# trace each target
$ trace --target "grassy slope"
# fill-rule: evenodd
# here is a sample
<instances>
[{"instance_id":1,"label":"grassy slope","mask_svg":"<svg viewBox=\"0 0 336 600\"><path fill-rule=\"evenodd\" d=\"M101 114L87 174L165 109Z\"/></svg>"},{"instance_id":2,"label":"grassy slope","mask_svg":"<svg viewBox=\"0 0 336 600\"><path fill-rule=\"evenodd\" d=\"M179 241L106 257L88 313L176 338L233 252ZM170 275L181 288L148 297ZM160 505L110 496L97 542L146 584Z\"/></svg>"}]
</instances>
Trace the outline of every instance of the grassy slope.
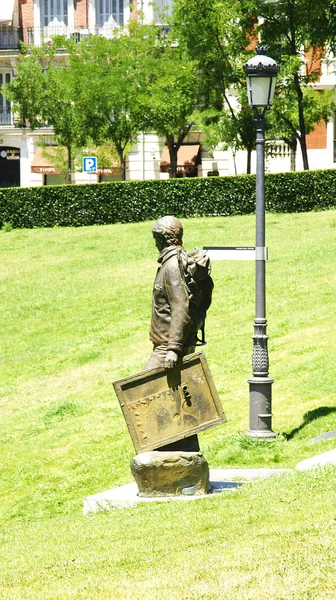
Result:
<instances>
[{"instance_id":1,"label":"grassy slope","mask_svg":"<svg viewBox=\"0 0 336 600\"><path fill-rule=\"evenodd\" d=\"M2 351L0 412L1 424L0 485L2 522L6 525L1 547L3 576L2 598L245 598L326 598L336 593L330 552L336 538L331 536L335 504L334 471L252 486L229 496L184 505L154 506L83 520L80 515L83 496L130 481L128 462L134 452L110 382L140 369L149 354L150 293L155 270L156 253L147 223L86 228L0 232L0 261L2 317L1 340ZM207 356L229 423L201 435L201 445L211 466L259 466L292 467L303 458L335 447L335 439L312 446L311 437L336 427L335 374L336 211L320 213L267 216L267 238L270 254L267 271L270 373L274 378L274 430L283 433L273 445L254 444L241 433L248 427L248 387L246 381L250 374L254 309L253 262L214 262L215 297L207 322ZM185 247L208 245L254 245L254 217L194 219L185 221ZM262 581L267 572L273 585L265 591ZM329 571L323 571L323 560L329 564Z\"/></svg>"}]
</instances>

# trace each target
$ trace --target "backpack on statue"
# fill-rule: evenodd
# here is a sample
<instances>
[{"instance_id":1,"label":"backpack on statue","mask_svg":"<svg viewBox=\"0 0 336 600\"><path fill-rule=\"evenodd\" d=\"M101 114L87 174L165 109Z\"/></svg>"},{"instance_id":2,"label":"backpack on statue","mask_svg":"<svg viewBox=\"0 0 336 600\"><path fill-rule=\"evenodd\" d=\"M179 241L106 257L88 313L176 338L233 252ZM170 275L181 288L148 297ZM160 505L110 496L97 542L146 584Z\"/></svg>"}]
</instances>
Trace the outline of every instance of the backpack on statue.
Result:
<instances>
[{"instance_id":1,"label":"backpack on statue","mask_svg":"<svg viewBox=\"0 0 336 600\"><path fill-rule=\"evenodd\" d=\"M210 259L204 251L197 248L192 252L187 252L183 249L178 251L178 261L182 278L185 282L189 297L191 317L196 322L198 331L201 333L201 338L197 337L197 345L205 345L205 324L206 314L211 304L214 284L210 274L211 270Z\"/></svg>"}]
</instances>

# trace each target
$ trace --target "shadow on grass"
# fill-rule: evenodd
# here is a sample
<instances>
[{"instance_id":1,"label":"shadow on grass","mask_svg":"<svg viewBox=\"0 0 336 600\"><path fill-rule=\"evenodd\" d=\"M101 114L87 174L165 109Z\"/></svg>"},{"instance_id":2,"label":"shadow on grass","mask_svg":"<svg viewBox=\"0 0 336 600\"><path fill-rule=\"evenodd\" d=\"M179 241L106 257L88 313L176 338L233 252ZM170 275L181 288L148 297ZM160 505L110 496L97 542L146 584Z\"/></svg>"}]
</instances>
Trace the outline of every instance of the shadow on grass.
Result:
<instances>
[{"instance_id":1,"label":"shadow on grass","mask_svg":"<svg viewBox=\"0 0 336 600\"><path fill-rule=\"evenodd\" d=\"M300 426L294 429L288 433L282 433L286 440L290 440L296 435L305 427L313 421L317 419L328 415L332 413L336 412L336 407L323 406L316 409L306 412L303 417L303 421Z\"/></svg>"}]
</instances>

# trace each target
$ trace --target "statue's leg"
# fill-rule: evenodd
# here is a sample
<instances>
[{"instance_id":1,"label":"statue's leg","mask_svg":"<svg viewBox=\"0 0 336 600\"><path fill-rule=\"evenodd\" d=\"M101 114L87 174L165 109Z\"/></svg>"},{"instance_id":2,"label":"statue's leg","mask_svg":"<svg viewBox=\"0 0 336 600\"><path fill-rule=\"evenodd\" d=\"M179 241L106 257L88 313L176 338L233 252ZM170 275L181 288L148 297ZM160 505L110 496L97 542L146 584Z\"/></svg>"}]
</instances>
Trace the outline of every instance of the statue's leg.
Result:
<instances>
[{"instance_id":1,"label":"statue's leg","mask_svg":"<svg viewBox=\"0 0 336 600\"><path fill-rule=\"evenodd\" d=\"M198 438L199 437L195 434L188 437L166 445L158 448L155 450L162 451L173 451L194 452L199 452L200 448Z\"/></svg>"},{"instance_id":2,"label":"statue's leg","mask_svg":"<svg viewBox=\"0 0 336 600\"><path fill-rule=\"evenodd\" d=\"M163 451L173 451L194 452L199 452L200 448L198 438L199 437L195 434L183 439L166 445L159 448L156 450ZM183 356L191 354L195 351L195 346L187 346L189 347L184 347L183 352Z\"/></svg>"},{"instance_id":3,"label":"statue's leg","mask_svg":"<svg viewBox=\"0 0 336 600\"><path fill-rule=\"evenodd\" d=\"M168 444L156 449L160 451L175 451L198 452L200 449L197 435L192 435L184 439ZM153 352L149 358L143 370L147 370L157 368L164 368L165 358L167 351L167 345L158 345L154 347ZM183 355L192 354L195 350L195 346L189 346L183 349Z\"/></svg>"}]
</instances>

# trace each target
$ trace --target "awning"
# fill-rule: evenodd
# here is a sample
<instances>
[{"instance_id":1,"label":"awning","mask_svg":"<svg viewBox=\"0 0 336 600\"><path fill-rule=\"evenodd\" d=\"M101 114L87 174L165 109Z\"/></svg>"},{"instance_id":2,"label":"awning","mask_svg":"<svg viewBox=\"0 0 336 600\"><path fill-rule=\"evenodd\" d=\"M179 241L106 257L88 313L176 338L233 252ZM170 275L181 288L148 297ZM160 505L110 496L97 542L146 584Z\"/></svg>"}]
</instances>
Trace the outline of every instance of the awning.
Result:
<instances>
[{"instance_id":1,"label":"awning","mask_svg":"<svg viewBox=\"0 0 336 600\"><path fill-rule=\"evenodd\" d=\"M54 166L60 164L60 159L63 160L65 166L67 163L67 152L65 147L48 146L46 147L37 147L31 166L31 172L45 174L62 174L62 170L58 166ZM105 167L98 167L96 173L99 175L119 175L121 172L119 162L112 160L110 165Z\"/></svg>"},{"instance_id":2,"label":"awning","mask_svg":"<svg viewBox=\"0 0 336 600\"><path fill-rule=\"evenodd\" d=\"M0 24L7 24L11 23L13 19L13 15L14 7L15 0L3 0L1 1L0 12Z\"/></svg>"},{"instance_id":3,"label":"awning","mask_svg":"<svg viewBox=\"0 0 336 600\"><path fill-rule=\"evenodd\" d=\"M58 167L55 167L55 162L59 163L59 157L57 161L57 153L58 147L54 146L50 146L45 148L37 147L31 166L31 170L33 173L52 174L61 174L62 170ZM66 151L64 147L65 153L64 159L66 164Z\"/></svg>"},{"instance_id":4,"label":"awning","mask_svg":"<svg viewBox=\"0 0 336 600\"><path fill-rule=\"evenodd\" d=\"M200 162L200 144L186 144L180 146L177 155L177 170L180 172L189 173L193 173ZM160 167L160 172L169 172L170 162L169 150L167 146L165 146L161 154Z\"/></svg>"}]
</instances>

